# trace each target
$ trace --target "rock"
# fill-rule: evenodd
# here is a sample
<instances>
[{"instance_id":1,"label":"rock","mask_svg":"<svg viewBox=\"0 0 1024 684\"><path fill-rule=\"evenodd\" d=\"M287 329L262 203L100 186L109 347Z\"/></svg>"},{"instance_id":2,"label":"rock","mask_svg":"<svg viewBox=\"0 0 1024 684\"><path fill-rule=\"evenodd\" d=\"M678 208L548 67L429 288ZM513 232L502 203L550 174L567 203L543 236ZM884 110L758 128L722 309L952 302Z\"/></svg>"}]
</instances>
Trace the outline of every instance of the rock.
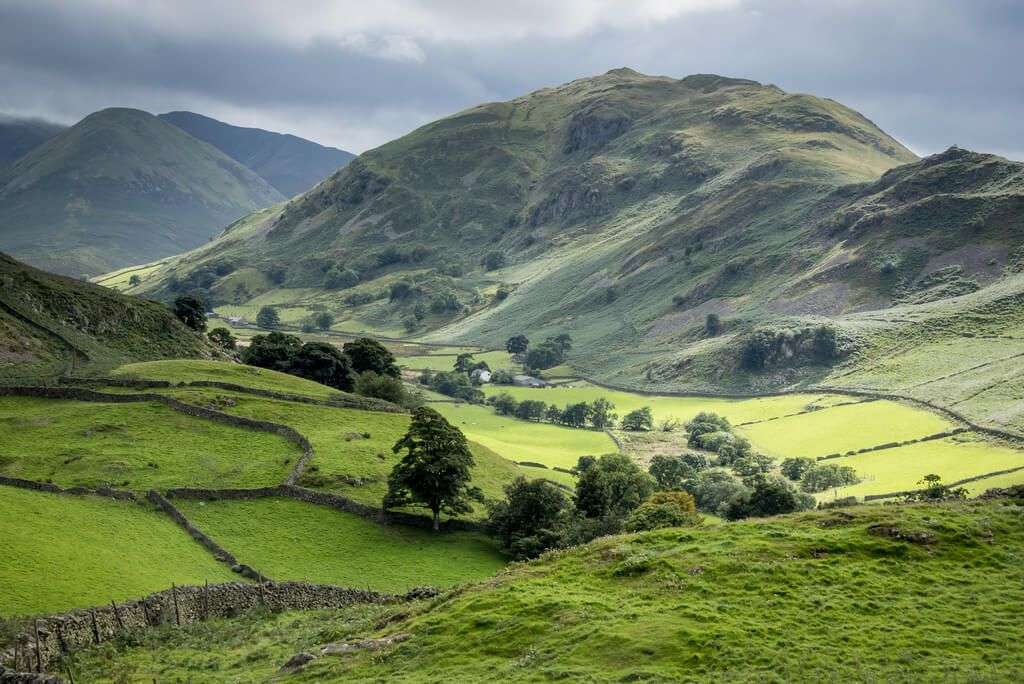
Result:
<instances>
[{"instance_id":1,"label":"rock","mask_svg":"<svg viewBox=\"0 0 1024 684\"><path fill-rule=\"evenodd\" d=\"M440 590L434 587L429 586L413 587L402 597L407 600L415 600L435 597L440 594Z\"/></svg>"},{"instance_id":2,"label":"rock","mask_svg":"<svg viewBox=\"0 0 1024 684\"><path fill-rule=\"evenodd\" d=\"M908 531L898 527L882 525L873 525L866 530L870 535L887 537L898 540L918 544L928 544L934 540L934 534L924 531Z\"/></svg>"},{"instance_id":3,"label":"rock","mask_svg":"<svg viewBox=\"0 0 1024 684\"><path fill-rule=\"evenodd\" d=\"M369 639L351 643L341 642L335 642L327 644L321 647L321 655L343 655L357 651L364 650L375 651L406 640L411 636L406 633L400 633L391 636L377 639Z\"/></svg>"},{"instance_id":4,"label":"rock","mask_svg":"<svg viewBox=\"0 0 1024 684\"><path fill-rule=\"evenodd\" d=\"M300 652L291 657L281 668L281 672L296 672L301 670L310 662L314 660L316 656L307 652Z\"/></svg>"}]
</instances>

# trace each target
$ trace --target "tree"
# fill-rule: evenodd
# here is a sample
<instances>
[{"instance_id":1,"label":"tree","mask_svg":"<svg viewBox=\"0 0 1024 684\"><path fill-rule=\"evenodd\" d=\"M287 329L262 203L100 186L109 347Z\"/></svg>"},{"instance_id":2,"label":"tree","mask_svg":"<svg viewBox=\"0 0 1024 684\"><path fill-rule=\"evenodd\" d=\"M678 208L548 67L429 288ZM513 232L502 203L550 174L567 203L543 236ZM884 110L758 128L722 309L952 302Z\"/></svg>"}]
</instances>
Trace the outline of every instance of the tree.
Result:
<instances>
[{"instance_id":1,"label":"tree","mask_svg":"<svg viewBox=\"0 0 1024 684\"><path fill-rule=\"evenodd\" d=\"M750 492L732 500L725 509L725 517L730 520L735 520L748 517L764 517L804 510L814 506L814 498L809 495L798 493L789 482L783 479L763 479L755 484Z\"/></svg>"},{"instance_id":2,"label":"tree","mask_svg":"<svg viewBox=\"0 0 1024 684\"><path fill-rule=\"evenodd\" d=\"M524 400L518 404L515 413L516 417L525 420L533 420L540 421L543 417L547 407L546 403L538 400Z\"/></svg>"},{"instance_id":3,"label":"tree","mask_svg":"<svg viewBox=\"0 0 1024 684\"><path fill-rule=\"evenodd\" d=\"M711 337L717 336L721 330L721 322L719 316L713 312L706 315L705 324L705 331L708 336Z\"/></svg>"},{"instance_id":4,"label":"tree","mask_svg":"<svg viewBox=\"0 0 1024 684\"><path fill-rule=\"evenodd\" d=\"M815 459L803 457L797 458L785 458L780 465L780 470L784 476L793 481L797 481L801 479L806 471L815 465Z\"/></svg>"},{"instance_id":5,"label":"tree","mask_svg":"<svg viewBox=\"0 0 1024 684\"><path fill-rule=\"evenodd\" d=\"M343 351L350 358L353 370L358 373L369 371L397 378L402 375L395 361L395 358L389 350L377 341L371 338L363 337L343 345Z\"/></svg>"},{"instance_id":6,"label":"tree","mask_svg":"<svg viewBox=\"0 0 1024 684\"><path fill-rule=\"evenodd\" d=\"M362 396L378 398L400 405L406 404L408 400L402 381L394 377L378 374L372 371L367 371L358 375L355 382L355 392Z\"/></svg>"},{"instance_id":7,"label":"tree","mask_svg":"<svg viewBox=\"0 0 1024 684\"><path fill-rule=\"evenodd\" d=\"M142 281L141 277L137 274L132 274L129 279L129 286L133 287L139 285Z\"/></svg>"},{"instance_id":8,"label":"tree","mask_svg":"<svg viewBox=\"0 0 1024 684\"><path fill-rule=\"evenodd\" d=\"M699 509L718 515L724 515L727 508L732 501L750 493L751 489L730 472L722 468L710 468L698 472L693 479L687 482L685 487L695 498Z\"/></svg>"},{"instance_id":9,"label":"tree","mask_svg":"<svg viewBox=\"0 0 1024 684\"><path fill-rule=\"evenodd\" d=\"M297 337L278 332L273 332L267 335L257 335L252 338L248 347L242 352L241 359L245 364L286 372L290 372L293 361L302 344L301 340Z\"/></svg>"},{"instance_id":10,"label":"tree","mask_svg":"<svg viewBox=\"0 0 1024 684\"><path fill-rule=\"evenodd\" d=\"M273 329L280 326L280 318L276 308L269 306L262 306L257 314L256 321L258 326L265 329Z\"/></svg>"},{"instance_id":11,"label":"tree","mask_svg":"<svg viewBox=\"0 0 1024 684\"><path fill-rule=\"evenodd\" d=\"M515 415L518 406L518 402L511 394L504 392L495 397L493 403L496 412L501 415Z\"/></svg>"},{"instance_id":12,"label":"tree","mask_svg":"<svg viewBox=\"0 0 1024 684\"><path fill-rule=\"evenodd\" d=\"M482 261L482 264L487 271L496 270L503 267L506 262L506 258L503 253L496 251L491 251L485 255Z\"/></svg>"},{"instance_id":13,"label":"tree","mask_svg":"<svg viewBox=\"0 0 1024 684\"><path fill-rule=\"evenodd\" d=\"M473 354L471 353L461 353L457 355L454 365L454 371L462 373L469 373L474 365Z\"/></svg>"},{"instance_id":14,"label":"tree","mask_svg":"<svg viewBox=\"0 0 1024 684\"><path fill-rule=\"evenodd\" d=\"M701 447L700 437L705 434L717 432L722 432L727 433L731 432L731 426L726 418L711 412L702 411L695 416L691 421L686 424L686 428L689 434L688 439L689 446L694 447Z\"/></svg>"},{"instance_id":15,"label":"tree","mask_svg":"<svg viewBox=\"0 0 1024 684\"><path fill-rule=\"evenodd\" d=\"M189 295L183 295L176 298L173 305L173 313L185 325L193 330L201 332L206 330L207 320L205 310L205 306L202 300L195 296Z\"/></svg>"},{"instance_id":16,"label":"tree","mask_svg":"<svg viewBox=\"0 0 1024 684\"><path fill-rule=\"evenodd\" d=\"M545 411L544 418L547 422L555 424L561 422L562 410L556 404L550 404Z\"/></svg>"},{"instance_id":17,"label":"tree","mask_svg":"<svg viewBox=\"0 0 1024 684\"><path fill-rule=\"evenodd\" d=\"M438 530L442 511L454 516L472 511L470 502L482 500L482 495L478 489L469 485L474 460L465 437L459 429L453 426L435 410L427 407L420 407L413 412L411 424L406 434L393 447L393 453L406 452L389 476L387 493L382 501L385 510L407 506L423 507L431 510L434 530Z\"/></svg>"},{"instance_id":18,"label":"tree","mask_svg":"<svg viewBox=\"0 0 1024 684\"><path fill-rule=\"evenodd\" d=\"M518 560L534 557L548 548L558 545L561 537L559 529L563 524L569 508L569 501L557 487L542 479L528 480L521 476L504 487L505 500L489 504L487 526L490 533L498 537L504 547L512 552Z\"/></svg>"},{"instance_id":19,"label":"tree","mask_svg":"<svg viewBox=\"0 0 1024 684\"><path fill-rule=\"evenodd\" d=\"M237 347L237 343L236 339L228 329L224 327L218 327L211 330L207 335L211 342L220 348L226 351L234 351Z\"/></svg>"},{"instance_id":20,"label":"tree","mask_svg":"<svg viewBox=\"0 0 1024 684\"><path fill-rule=\"evenodd\" d=\"M334 315L326 311L315 313L313 319L314 325L321 330L327 331L334 323L335 319Z\"/></svg>"},{"instance_id":21,"label":"tree","mask_svg":"<svg viewBox=\"0 0 1024 684\"><path fill-rule=\"evenodd\" d=\"M359 283L360 277L358 273L352 269L340 268L336 266L332 266L328 271L326 275L325 286L329 289L344 289L353 287Z\"/></svg>"},{"instance_id":22,"label":"tree","mask_svg":"<svg viewBox=\"0 0 1024 684\"><path fill-rule=\"evenodd\" d=\"M801 484L801 491L813 493L835 488L857 484L860 480L855 469L851 466L827 463L815 463L803 473Z\"/></svg>"},{"instance_id":23,"label":"tree","mask_svg":"<svg viewBox=\"0 0 1024 684\"><path fill-rule=\"evenodd\" d=\"M690 526L700 526L704 520L697 514L694 498L688 493L684 491L666 491L655 493L632 512L626 520L624 526L625 530L635 532L673 527Z\"/></svg>"},{"instance_id":24,"label":"tree","mask_svg":"<svg viewBox=\"0 0 1024 684\"><path fill-rule=\"evenodd\" d=\"M556 336L547 338L546 342L551 344L559 350L560 355L564 356L572 347L572 339L570 335L565 333L563 333Z\"/></svg>"},{"instance_id":25,"label":"tree","mask_svg":"<svg viewBox=\"0 0 1024 684\"><path fill-rule=\"evenodd\" d=\"M594 428L602 430L613 427L618 416L614 411L615 405L605 398L601 396L590 405L590 420Z\"/></svg>"},{"instance_id":26,"label":"tree","mask_svg":"<svg viewBox=\"0 0 1024 684\"><path fill-rule=\"evenodd\" d=\"M650 407L646 406L630 412L625 415L620 423L623 430L632 431L650 431L653 426L653 415Z\"/></svg>"},{"instance_id":27,"label":"tree","mask_svg":"<svg viewBox=\"0 0 1024 684\"><path fill-rule=\"evenodd\" d=\"M684 483L694 477L696 469L692 467L679 456L673 456L658 454L653 457L648 468L648 472L656 480L659 490L668 491L683 489Z\"/></svg>"},{"instance_id":28,"label":"tree","mask_svg":"<svg viewBox=\"0 0 1024 684\"><path fill-rule=\"evenodd\" d=\"M562 353L559 351L558 347L548 342L546 342L529 349L526 355L524 364L529 368L544 370L559 365L563 359Z\"/></svg>"},{"instance_id":29,"label":"tree","mask_svg":"<svg viewBox=\"0 0 1024 684\"><path fill-rule=\"evenodd\" d=\"M332 345L320 342L306 342L296 353L288 370L291 373L343 391L351 392L354 388L355 376L348 356Z\"/></svg>"},{"instance_id":30,"label":"tree","mask_svg":"<svg viewBox=\"0 0 1024 684\"><path fill-rule=\"evenodd\" d=\"M521 354L526 352L529 346L529 339L524 335L518 334L509 338L506 343L506 349L509 354Z\"/></svg>"},{"instance_id":31,"label":"tree","mask_svg":"<svg viewBox=\"0 0 1024 684\"><path fill-rule=\"evenodd\" d=\"M620 453L602 456L580 473L576 489L576 508L585 517L602 517L623 518L652 494L655 487L654 479L642 470L628 457Z\"/></svg>"},{"instance_id":32,"label":"tree","mask_svg":"<svg viewBox=\"0 0 1024 684\"><path fill-rule=\"evenodd\" d=\"M591 406L584 402L567 405L562 413L560 422L568 427L581 428L585 426L591 414Z\"/></svg>"}]
</instances>

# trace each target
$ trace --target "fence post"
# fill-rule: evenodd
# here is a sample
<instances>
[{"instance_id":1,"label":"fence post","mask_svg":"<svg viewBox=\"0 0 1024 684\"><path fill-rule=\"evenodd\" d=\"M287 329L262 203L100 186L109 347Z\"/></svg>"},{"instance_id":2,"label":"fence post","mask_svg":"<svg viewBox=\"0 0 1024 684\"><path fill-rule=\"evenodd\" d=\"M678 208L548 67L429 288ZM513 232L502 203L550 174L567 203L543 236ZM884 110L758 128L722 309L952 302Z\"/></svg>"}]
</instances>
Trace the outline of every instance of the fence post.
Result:
<instances>
[{"instance_id":1,"label":"fence post","mask_svg":"<svg viewBox=\"0 0 1024 684\"><path fill-rule=\"evenodd\" d=\"M91 622L94 638L94 643L99 644L101 640L98 626L94 610L90 610Z\"/></svg>"},{"instance_id":2,"label":"fence post","mask_svg":"<svg viewBox=\"0 0 1024 684\"><path fill-rule=\"evenodd\" d=\"M116 621L121 632L125 630L123 622L119 614L115 601L111 599L111 604Z\"/></svg>"},{"instance_id":3,"label":"fence post","mask_svg":"<svg viewBox=\"0 0 1024 684\"><path fill-rule=\"evenodd\" d=\"M203 594L203 617L204 621L209 619L209 614L208 591L208 579L204 581Z\"/></svg>"},{"instance_id":4,"label":"fence post","mask_svg":"<svg viewBox=\"0 0 1024 684\"><path fill-rule=\"evenodd\" d=\"M180 616L177 597L176 588L175 584L172 582L172 596L174 607L175 613L176 625L180 626Z\"/></svg>"},{"instance_id":5,"label":"fence post","mask_svg":"<svg viewBox=\"0 0 1024 684\"><path fill-rule=\"evenodd\" d=\"M43 670L40 643L40 638L38 624L38 619L33 621L35 640L35 651L37 664L36 671L40 674Z\"/></svg>"}]
</instances>

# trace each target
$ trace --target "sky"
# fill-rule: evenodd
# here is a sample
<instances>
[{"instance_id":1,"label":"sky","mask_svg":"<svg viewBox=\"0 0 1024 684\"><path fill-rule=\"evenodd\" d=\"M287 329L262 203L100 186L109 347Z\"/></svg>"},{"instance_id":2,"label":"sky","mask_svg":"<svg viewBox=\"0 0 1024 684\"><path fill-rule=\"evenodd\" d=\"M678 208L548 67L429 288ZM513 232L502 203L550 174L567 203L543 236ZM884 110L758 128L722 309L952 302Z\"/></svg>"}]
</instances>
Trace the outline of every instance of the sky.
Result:
<instances>
[{"instance_id":1,"label":"sky","mask_svg":"<svg viewBox=\"0 0 1024 684\"><path fill-rule=\"evenodd\" d=\"M680 78L691 73L714 73L772 83L788 91L826 96L855 108L920 155L955 145L1024 160L1024 73L1021 43L1024 32L1024 3L1020 0L475 0L21 0L0 0L0 113L40 117L68 124L103 107L128 106L155 112L189 109L230 123L291 133L358 153L394 139L427 122L481 102L508 99L545 87L624 66L646 73Z\"/></svg>"}]
</instances>

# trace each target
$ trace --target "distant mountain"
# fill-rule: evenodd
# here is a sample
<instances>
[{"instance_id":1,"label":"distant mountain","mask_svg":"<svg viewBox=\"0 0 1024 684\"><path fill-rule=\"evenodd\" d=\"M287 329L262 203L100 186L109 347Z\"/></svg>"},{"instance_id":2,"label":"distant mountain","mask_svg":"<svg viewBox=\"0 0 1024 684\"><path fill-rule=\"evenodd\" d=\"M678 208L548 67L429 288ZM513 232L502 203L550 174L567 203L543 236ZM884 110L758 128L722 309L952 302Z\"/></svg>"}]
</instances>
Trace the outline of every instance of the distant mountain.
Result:
<instances>
[{"instance_id":1,"label":"distant mountain","mask_svg":"<svg viewBox=\"0 0 1024 684\"><path fill-rule=\"evenodd\" d=\"M45 269L70 275L96 274L122 266L152 260L198 246L219 232L224 226L251 211L281 201L284 197L254 172L182 130L144 111L115 108L97 112L42 144L0 172L0 248Z\"/></svg>"},{"instance_id":2,"label":"distant mountain","mask_svg":"<svg viewBox=\"0 0 1024 684\"><path fill-rule=\"evenodd\" d=\"M44 142L64 131L68 127L38 119L11 117L0 114L0 168L16 160Z\"/></svg>"},{"instance_id":3,"label":"distant mountain","mask_svg":"<svg viewBox=\"0 0 1024 684\"><path fill-rule=\"evenodd\" d=\"M0 253L0 382L37 381L39 376L55 376L71 372L101 371L130 361L188 357L206 357L213 353L203 337L186 328L161 304L118 294L110 289L40 271Z\"/></svg>"},{"instance_id":4,"label":"distant mountain","mask_svg":"<svg viewBox=\"0 0 1024 684\"><path fill-rule=\"evenodd\" d=\"M290 197L306 191L345 165L355 157L352 153L318 144L293 135L277 133L259 129L238 127L193 112L177 111L159 115L161 119L175 125L191 135L212 145L258 174L285 196Z\"/></svg>"}]
</instances>

